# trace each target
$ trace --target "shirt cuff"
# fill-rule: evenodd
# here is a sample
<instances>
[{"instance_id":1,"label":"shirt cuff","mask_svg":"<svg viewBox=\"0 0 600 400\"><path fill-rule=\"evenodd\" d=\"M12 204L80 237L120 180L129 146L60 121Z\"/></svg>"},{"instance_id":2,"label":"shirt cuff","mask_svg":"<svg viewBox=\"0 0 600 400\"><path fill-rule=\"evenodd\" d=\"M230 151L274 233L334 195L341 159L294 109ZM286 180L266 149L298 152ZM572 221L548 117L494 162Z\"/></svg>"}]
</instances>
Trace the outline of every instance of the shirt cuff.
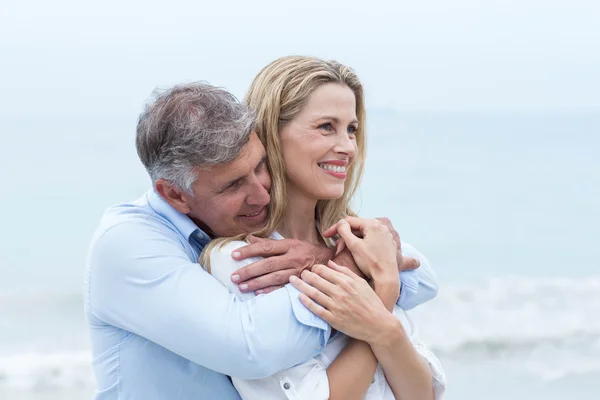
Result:
<instances>
[{"instance_id":1,"label":"shirt cuff","mask_svg":"<svg viewBox=\"0 0 600 400\"><path fill-rule=\"evenodd\" d=\"M290 284L287 284L285 287L288 292L294 315L298 321L304 325L323 330L325 334L323 335L322 349L328 341L331 334L331 328L328 323L313 313L301 303L299 299L300 291Z\"/></svg>"},{"instance_id":2,"label":"shirt cuff","mask_svg":"<svg viewBox=\"0 0 600 400\"><path fill-rule=\"evenodd\" d=\"M414 300L416 296L418 288L419 283L419 279L416 270L407 270L399 272L400 280L400 295L397 304L401 309L408 310L413 308L418 304L414 304Z\"/></svg>"}]
</instances>

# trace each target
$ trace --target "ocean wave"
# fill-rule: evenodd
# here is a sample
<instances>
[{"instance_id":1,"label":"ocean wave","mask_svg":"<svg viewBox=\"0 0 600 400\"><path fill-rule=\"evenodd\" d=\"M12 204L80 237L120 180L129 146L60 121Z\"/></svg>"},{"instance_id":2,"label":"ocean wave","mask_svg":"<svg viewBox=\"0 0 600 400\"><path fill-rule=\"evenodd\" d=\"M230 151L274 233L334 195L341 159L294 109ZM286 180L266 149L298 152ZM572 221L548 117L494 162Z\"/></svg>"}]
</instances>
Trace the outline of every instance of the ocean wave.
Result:
<instances>
[{"instance_id":1,"label":"ocean wave","mask_svg":"<svg viewBox=\"0 0 600 400\"><path fill-rule=\"evenodd\" d=\"M88 387L94 384L91 366L91 354L87 351L79 351L75 352L66 351L50 353L25 353L8 356L0 357L0 387L15 389L26 390L60 389L69 388Z\"/></svg>"},{"instance_id":2,"label":"ocean wave","mask_svg":"<svg viewBox=\"0 0 600 400\"><path fill-rule=\"evenodd\" d=\"M465 364L485 362L509 362L524 371L535 374L543 379L558 379L568 375L600 371L600 277L575 278L539 278L508 277L500 279L493 279L481 284L444 286L436 299L413 310L411 314L417 323L421 339L431 347L434 352L444 359Z\"/></svg>"},{"instance_id":3,"label":"ocean wave","mask_svg":"<svg viewBox=\"0 0 600 400\"><path fill-rule=\"evenodd\" d=\"M571 375L600 372L600 277L572 278L538 278L508 277L484 282L458 285L443 285L436 299L409 312L417 323L421 339L446 363L467 365L500 362L545 380L560 379ZM88 386L93 384L90 351L84 350L56 352L50 349L64 348L64 339L59 346L13 346L3 349L0 359L0 386L31 388ZM3 306L22 321L30 313L38 315L40 310L31 311L32 304L39 305L52 314L67 319L82 319L81 297L73 294L38 295L31 297L11 293L11 301ZM83 322L80 331L72 334L88 338ZM42 322L37 317L30 320L30 325ZM76 341L70 336L69 344Z\"/></svg>"}]
</instances>

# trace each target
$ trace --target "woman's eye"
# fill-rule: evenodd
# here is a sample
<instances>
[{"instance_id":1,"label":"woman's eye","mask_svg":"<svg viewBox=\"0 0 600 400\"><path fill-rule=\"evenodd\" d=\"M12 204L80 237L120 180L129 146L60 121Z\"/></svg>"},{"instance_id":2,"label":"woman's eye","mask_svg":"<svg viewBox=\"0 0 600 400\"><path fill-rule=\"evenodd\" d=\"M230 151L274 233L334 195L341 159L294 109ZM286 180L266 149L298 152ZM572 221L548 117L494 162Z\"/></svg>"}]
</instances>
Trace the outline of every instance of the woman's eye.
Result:
<instances>
[{"instance_id":1,"label":"woman's eye","mask_svg":"<svg viewBox=\"0 0 600 400\"><path fill-rule=\"evenodd\" d=\"M320 129L330 132L334 129L333 128L330 123L325 123L327 124L320 125L319 128Z\"/></svg>"},{"instance_id":2,"label":"woman's eye","mask_svg":"<svg viewBox=\"0 0 600 400\"><path fill-rule=\"evenodd\" d=\"M352 135L355 135L357 132L358 128L354 126L349 126L348 129L348 133Z\"/></svg>"}]
</instances>

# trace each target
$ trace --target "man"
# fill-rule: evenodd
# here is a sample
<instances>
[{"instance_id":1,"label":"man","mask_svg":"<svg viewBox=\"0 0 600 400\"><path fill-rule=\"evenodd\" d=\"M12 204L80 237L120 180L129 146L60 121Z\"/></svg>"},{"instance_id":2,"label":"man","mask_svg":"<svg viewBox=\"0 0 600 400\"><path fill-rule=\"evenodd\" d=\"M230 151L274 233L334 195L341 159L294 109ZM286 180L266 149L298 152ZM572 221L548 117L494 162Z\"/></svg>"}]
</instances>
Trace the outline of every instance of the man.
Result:
<instances>
[{"instance_id":1,"label":"man","mask_svg":"<svg viewBox=\"0 0 600 400\"><path fill-rule=\"evenodd\" d=\"M135 202L110 207L103 216L92 241L86 266L85 299L86 315L91 332L94 369L98 384L97 399L240 399L227 375L249 378L260 378L305 361L322 351L330 336L331 328L302 305L294 288L287 284L283 290L272 290L288 282L289 277L316 263L323 263L334 256L331 250L295 240L270 241L261 240L240 250L239 259L258 255L268 257L233 274L232 279L243 291L254 290L269 293L247 302L239 301L197 264L202 247L214 237L251 232L264 225L269 199L270 177L265 164L265 150L253 131L253 113L226 91L206 84L190 84L176 87L160 95L146 107L139 120L136 141L137 151L153 182L153 188ZM426 261L422 258L419 270L401 272L400 307L410 308L435 296L437 286Z\"/></svg>"}]
</instances>

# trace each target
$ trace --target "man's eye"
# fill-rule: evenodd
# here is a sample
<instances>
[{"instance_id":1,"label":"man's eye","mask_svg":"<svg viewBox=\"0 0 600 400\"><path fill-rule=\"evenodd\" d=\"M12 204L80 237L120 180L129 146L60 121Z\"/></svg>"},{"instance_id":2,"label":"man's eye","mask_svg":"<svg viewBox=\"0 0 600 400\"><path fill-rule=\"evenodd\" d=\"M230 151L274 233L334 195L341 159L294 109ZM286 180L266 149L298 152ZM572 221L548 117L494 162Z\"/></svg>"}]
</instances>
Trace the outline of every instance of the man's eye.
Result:
<instances>
[{"instance_id":1,"label":"man's eye","mask_svg":"<svg viewBox=\"0 0 600 400\"><path fill-rule=\"evenodd\" d=\"M256 168L256 171L260 171L262 168L266 166L266 159L263 159L258 165Z\"/></svg>"},{"instance_id":2,"label":"man's eye","mask_svg":"<svg viewBox=\"0 0 600 400\"><path fill-rule=\"evenodd\" d=\"M226 189L226 190L238 188L241 186L241 180L238 180L229 185Z\"/></svg>"}]
</instances>

